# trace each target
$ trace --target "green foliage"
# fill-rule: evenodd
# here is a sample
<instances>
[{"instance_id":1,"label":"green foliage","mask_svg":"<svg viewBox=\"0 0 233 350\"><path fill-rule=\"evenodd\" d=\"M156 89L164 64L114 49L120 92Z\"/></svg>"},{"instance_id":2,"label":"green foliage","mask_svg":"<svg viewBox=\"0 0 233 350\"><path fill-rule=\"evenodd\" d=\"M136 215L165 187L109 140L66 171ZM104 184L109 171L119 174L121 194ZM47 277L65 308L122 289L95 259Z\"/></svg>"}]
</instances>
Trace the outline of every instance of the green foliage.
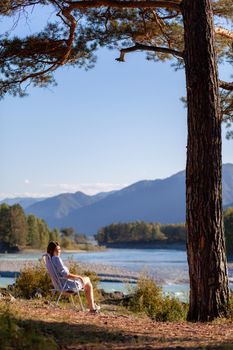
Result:
<instances>
[{"instance_id":1,"label":"green foliage","mask_svg":"<svg viewBox=\"0 0 233 350\"><path fill-rule=\"evenodd\" d=\"M56 228L53 229L53 230L49 232L49 241L59 241L60 239L60 233L58 229Z\"/></svg>"},{"instance_id":2,"label":"green foliage","mask_svg":"<svg viewBox=\"0 0 233 350\"><path fill-rule=\"evenodd\" d=\"M165 241L166 243L177 242L185 242L186 237L185 228L184 224L170 225L162 225L158 223L146 223L142 221L135 221L137 222L123 223L115 223L107 226L100 229L95 237L99 244L123 243L136 242L150 242Z\"/></svg>"},{"instance_id":3,"label":"green foliage","mask_svg":"<svg viewBox=\"0 0 233 350\"><path fill-rule=\"evenodd\" d=\"M3 33L0 44L0 64L1 68L0 91L0 97L8 93L14 96L26 96L24 87L31 83L35 86L45 87L51 84L55 84L54 75L55 70L65 64L79 67L92 68L96 60L95 52L100 47L120 49L121 51L118 61L124 61L127 52L139 51L146 51L146 60L161 61L170 61L175 68L184 67L183 55L184 47L184 28L181 8L175 7L168 3L166 8L157 5L153 8L127 8L127 0L120 9L113 6L101 6L101 4L82 8L81 2L76 9L73 1L52 1L40 0L36 1L22 0L17 1L5 0L0 3L0 15L3 19L7 16L14 16L20 20L22 13L29 17L32 12L30 8L35 6L39 11L42 5L46 5L51 12L50 20L43 29L22 38L14 36L12 27L9 32ZM233 11L232 0L212 0L215 26L220 24L230 31L233 18ZM215 35L215 44L218 62L224 62L233 63L232 38L225 35ZM231 88L220 92L222 115L227 127L233 122L233 92ZM227 133L228 138L232 136L232 130ZM182 1L175 1L177 4Z\"/></svg>"},{"instance_id":4,"label":"green foliage","mask_svg":"<svg viewBox=\"0 0 233 350\"><path fill-rule=\"evenodd\" d=\"M25 245L27 238L27 223L25 215L22 207L18 204L11 206L6 205L5 203L0 206L0 240L11 245Z\"/></svg>"},{"instance_id":5,"label":"green foliage","mask_svg":"<svg viewBox=\"0 0 233 350\"><path fill-rule=\"evenodd\" d=\"M156 223L134 222L128 223L117 223L109 225L100 229L95 237L99 244L125 243L133 243L137 242L142 243L151 242L151 243L155 242L176 243L181 243L185 244L186 240L186 228L184 224L162 224ZM233 208L228 208L224 213L223 217L224 219L224 225L226 244L227 256L233 256Z\"/></svg>"},{"instance_id":6,"label":"green foliage","mask_svg":"<svg viewBox=\"0 0 233 350\"><path fill-rule=\"evenodd\" d=\"M56 241L60 242L61 247L67 249L97 250L98 248L90 243L85 235L76 233L72 227L63 228L61 232L56 228L50 230L46 222L32 214L26 216L22 207L18 204L11 206L4 203L0 205L0 242L4 243L4 251L9 247L19 246L22 247L28 247L36 249L45 249L47 246L49 241Z\"/></svg>"},{"instance_id":7,"label":"green foliage","mask_svg":"<svg viewBox=\"0 0 233 350\"><path fill-rule=\"evenodd\" d=\"M10 207L10 224L11 222L10 229L10 242L14 244L23 245L27 244L26 243L27 237L27 223L25 215L23 209L19 204L16 204Z\"/></svg>"},{"instance_id":8,"label":"green foliage","mask_svg":"<svg viewBox=\"0 0 233 350\"><path fill-rule=\"evenodd\" d=\"M228 312L228 318L232 320L233 322L233 293L231 290L231 294L229 299Z\"/></svg>"},{"instance_id":9,"label":"green foliage","mask_svg":"<svg viewBox=\"0 0 233 350\"><path fill-rule=\"evenodd\" d=\"M164 224L160 226L160 229L164 234L169 242L186 242L186 229L184 224L174 224L164 225Z\"/></svg>"},{"instance_id":10,"label":"green foliage","mask_svg":"<svg viewBox=\"0 0 233 350\"><path fill-rule=\"evenodd\" d=\"M93 245L92 244L88 242L88 239L86 235L75 232L74 228L71 227L61 228L61 237L60 244L62 248L69 249L75 249L88 250L92 250Z\"/></svg>"},{"instance_id":11,"label":"green foliage","mask_svg":"<svg viewBox=\"0 0 233 350\"><path fill-rule=\"evenodd\" d=\"M37 221L39 237L40 239L40 248L46 248L48 244L49 240L49 232L50 232L48 227L45 221L41 219L38 219Z\"/></svg>"},{"instance_id":12,"label":"green foliage","mask_svg":"<svg viewBox=\"0 0 233 350\"><path fill-rule=\"evenodd\" d=\"M44 263L42 261L37 263L37 265L33 266L28 266L23 269L20 274L18 278L17 276L16 282L14 286L14 293L18 296L24 298L29 299L34 291L38 289L40 290L43 296L45 296L49 294L49 290L53 288L50 277L49 276L46 270Z\"/></svg>"},{"instance_id":13,"label":"green foliage","mask_svg":"<svg viewBox=\"0 0 233 350\"><path fill-rule=\"evenodd\" d=\"M48 349L55 350L59 348L55 341L53 337L49 335L45 335L36 327L30 323L23 322L16 318L15 312L14 310L14 314L8 307L0 305L0 330L1 328L0 337L0 350L22 350L20 349L29 350L33 349L36 350L41 350Z\"/></svg>"},{"instance_id":14,"label":"green foliage","mask_svg":"<svg viewBox=\"0 0 233 350\"><path fill-rule=\"evenodd\" d=\"M6 243L10 246L16 246L25 247L25 246L38 249L39 248L46 248L49 240L60 240L60 233L57 228L51 231L45 221L31 214L31 215L26 216L22 207L18 204L11 206L4 204L0 204L0 242Z\"/></svg>"},{"instance_id":15,"label":"green foliage","mask_svg":"<svg viewBox=\"0 0 233 350\"><path fill-rule=\"evenodd\" d=\"M0 205L0 240L6 243L10 243L10 233L11 229L10 220L10 208L7 204L3 203L4 204Z\"/></svg>"},{"instance_id":16,"label":"green foliage","mask_svg":"<svg viewBox=\"0 0 233 350\"><path fill-rule=\"evenodd\" d=\"M67 237L73 239L75 234L75 232L74 228L70 227L66 227L68 228L63 228L62 227L61 232L63 236L63 237Z\"/></svg>"},{"instance_id":17,"label":"green foliage","mask_svg":"<svg viewBox=\"0 0 233 350\"><path fill-rule=\"evenodd\" d=\"M73 249L89 251L94 251L99 250L104 248L102 246L102 248L89 242L88 237L84 234L82 234L75 232L74 228L70 227L66 227L68 228L63 228L61 229L61 233L60 244L62 248L67 249Z\"/></svg>"},{"instance_id":18,"label":"green foliage","mask_svg":"<svg viewBox=\"0 0 233 350\"><path fill-rule=\"evenodd\" d=\"M128 306L131 311L138 312L142 312L147 314L148 316L157 321L178 321L186 319L187 309L187 305L181 302L177 299L173 297L169 296L163 296L161 287L158 286L153 279L147 276L142 276L138 281L136 288L129 302Z\"/></svg>"},{"instance_id":19,"label":"green foliage","mask_svg":"<svg viewBox=\"0 0 233 350\"><path fill-rule=\"evenodd\" d=\"M33 215L29 215L27 218L28 229L27 244L29 246L35 248L39 248L40 246L40 239L38 229L37 218Z\"/></svg>"}]
</instances>

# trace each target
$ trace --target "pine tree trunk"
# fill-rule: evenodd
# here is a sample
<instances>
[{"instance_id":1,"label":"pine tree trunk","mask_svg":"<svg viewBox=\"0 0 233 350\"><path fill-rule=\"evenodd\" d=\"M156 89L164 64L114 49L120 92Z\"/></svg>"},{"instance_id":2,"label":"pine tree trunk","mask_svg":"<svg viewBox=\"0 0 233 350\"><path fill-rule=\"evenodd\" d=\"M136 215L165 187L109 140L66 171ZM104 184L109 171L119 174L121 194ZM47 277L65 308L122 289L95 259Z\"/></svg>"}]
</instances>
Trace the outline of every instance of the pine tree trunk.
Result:
<instances>
[{"instance_id":1,"label":"pine tree trunk","mask_svg":"<svg viewBox=\"0 0 233 350\"><path fill-rule=\"evenodd\" d=\"M225 315L229 299L229 292L223 226L222 222L221 153L221 122L218 92L218 77L215 56L213 32L213 16L210 0L183 0L182 9L184 20L185 42L185 59L188 107L188 134L186 180L186 198L187 246L190 281L190 302L188 319L194 321L205 321Z\"/></svg>"}]
</instances>

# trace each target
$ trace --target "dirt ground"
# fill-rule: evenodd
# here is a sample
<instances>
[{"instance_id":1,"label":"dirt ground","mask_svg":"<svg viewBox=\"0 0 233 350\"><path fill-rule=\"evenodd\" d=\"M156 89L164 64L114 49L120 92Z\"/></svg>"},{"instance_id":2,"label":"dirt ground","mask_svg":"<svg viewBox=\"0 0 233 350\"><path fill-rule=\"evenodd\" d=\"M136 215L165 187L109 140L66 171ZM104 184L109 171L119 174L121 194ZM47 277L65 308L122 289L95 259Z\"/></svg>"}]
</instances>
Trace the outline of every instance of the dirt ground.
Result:
<instances>
[{"instance_id":1,"label":"dirt ground","mask_svg":"<svg viewBox=\"0 0 233 350\"><path fill-rule=\"evenodd\" d=\"M32 327L39 330L44 334L53 336L56 342L61 350L81 350L88 349L92 350L119 349L125 350L142 349L204 349L233 350L233 323L226 320L220 320L210 323L195 323L181 322L177 323L169 322L157 322L153 321L147 317L128 313L123 309L110 305L103 305L100 314L94 315L85 312L77 311L66 306L55 307L47 304L42 300L16 300L10 303L10 310L14 313L15 317L20 319L24 322L30 323Z\"/></svg>"}]
</instances>

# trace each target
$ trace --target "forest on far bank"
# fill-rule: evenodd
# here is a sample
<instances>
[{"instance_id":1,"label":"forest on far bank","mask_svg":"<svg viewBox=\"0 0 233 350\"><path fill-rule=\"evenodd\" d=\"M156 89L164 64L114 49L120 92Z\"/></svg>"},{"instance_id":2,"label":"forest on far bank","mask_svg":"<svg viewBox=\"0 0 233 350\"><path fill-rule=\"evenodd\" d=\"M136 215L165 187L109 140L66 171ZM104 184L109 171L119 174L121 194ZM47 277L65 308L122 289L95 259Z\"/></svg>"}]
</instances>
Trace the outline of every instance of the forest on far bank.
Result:
<instances>
[{"instance_id":1,"label":"forest on far bank","mask_svg":"<svg viewBox=\"0 0 233 350\"><path fill-rule=\"evenodd\" d=\"M59 241L62 248L69 249L84 249L89 250L91 245L85 235L76 233L72 227L63 228L59 230L58 228L50 229L45 221L32 214L26 215L22 207L18 204L10 206L4 203L0 205L0 252L17 252L22 248L45 249L50 240Z\"/></svg>"},{"instance_id":2,"label":"forest on far bank","mask_svg":"<svg viewBox=\"0 0 233 350\"><path fill-rule=\"evenodd\" d=\"M134 221L136 222L122 223L114 223L99 229L97 234L95 236L96 241L97 239L98 244L110 246L137 246L154 245L152 247L164 245L181 244L185 245L186 241L186 229L184 223L178 224L147 223L143 221ZM223 212L226 246L227 256L233 256L233 208L229 208Z\"/></svg>"}]
</instances>

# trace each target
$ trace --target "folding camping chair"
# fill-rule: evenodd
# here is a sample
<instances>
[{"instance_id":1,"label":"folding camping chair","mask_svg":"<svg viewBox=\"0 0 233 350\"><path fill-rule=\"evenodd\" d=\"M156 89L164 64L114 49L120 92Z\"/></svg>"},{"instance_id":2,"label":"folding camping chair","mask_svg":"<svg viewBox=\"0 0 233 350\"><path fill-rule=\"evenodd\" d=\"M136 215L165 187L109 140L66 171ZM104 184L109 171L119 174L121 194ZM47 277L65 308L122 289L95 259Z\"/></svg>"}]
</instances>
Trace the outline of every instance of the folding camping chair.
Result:
<instances>
[{"instance_id":1,"label":"folding camping chair","mask_svg":"<svg viewBox=\"0 0 233 350\"><path fill-rule=\"evenodd\" d=\"M59 277L55 267L52 262L51 256L48 254L43 254L43 259L49 275L52 281L52 283L54 287L54 289L52 289L52 295L50 301L51 303L58 292L59 294L55 304L57 306L59 302L62 295L67 295L71 298L71 302L76 309L77 307L75 304L73 299L73 295L77 295L79 299L79 303L82 311L84 311L85 310L80 296L80 291L83 291L83 289L80 290L76 284L76 288L69 290L68 291L67 284L70 281L74 282L75 280L62 277Z\"/></svg>"}]
</instances>

